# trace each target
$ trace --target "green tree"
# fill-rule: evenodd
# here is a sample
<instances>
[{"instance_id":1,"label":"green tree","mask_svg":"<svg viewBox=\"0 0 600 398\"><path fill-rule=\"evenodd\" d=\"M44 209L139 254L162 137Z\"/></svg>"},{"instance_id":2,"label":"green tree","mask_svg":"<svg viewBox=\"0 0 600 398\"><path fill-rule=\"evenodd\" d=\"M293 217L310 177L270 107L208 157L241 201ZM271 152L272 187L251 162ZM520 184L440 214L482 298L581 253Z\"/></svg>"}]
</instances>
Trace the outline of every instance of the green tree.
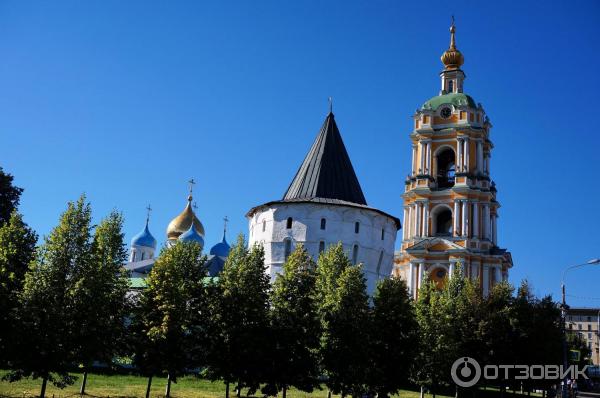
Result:
<instances>
[{"instance_id":1,"label":"green tree","mask_svg":"<svg viewBox=\"0 0 600 398\"><path fill-rule=\"evenodd\" d=\"M206 376L213 380L222 379L226 385L226 396L229 397L229 385L233 382L237 383L238 396L242 387L249 387L252 391L256 390L261 382L266 378L265 371L268 367L268 356L264 350L268 345L269 317L269 295L270 283L264 264L264 251L262 246L254 245L250 250L246 246L244 238L241 234L232 248L214 290L213 300L211 300L211 348L209 352L208 367L205 372Z\"/></svg>"},{"instance_id":2,"label":"green tree","mask_svg":"<svg viewBox=\"0 0 600 398\"><path fill-rule=\"evenodd\" d=\"M327 378L326 384L333 393L339 393L343 396L350 394L354 396L359 395L365 391L369 356L369 335L370 323L369 300L366 290L366 282L360 266L351 266L349 260L343 250L342 244L339 243L320 256L317 269L318 275L316 292L319 299L319 310L322 332L320 346L321 366Z\"/></svg>"},{"instance_id":3,"label":"green tree","mask_svg":"<svg viewBox=\"0 0 600 398\"><path fill-rule=\"evenodd\" d=\"M194 242L178 242L172 246L163 248L146 281L148 286L140 295L137 309L135 310L131 328L134 333L135 350L134 363L149 377L148 392L153 375L167 374L167 384L165 395L169 398L171 384L188 369L201 366L195 354L200 350L197 338L205 334L205 310L207 299L207 292L205 279L207 275L206 258L201 252L201 246Z\"/></svg>"},{"instance_id":4,"label":"green tree","mask_svg":"<svg viewBox=\"0 0 600 398\"><path fill-rule=\"evenodd\" d=\"M131 309L127 299L128 285L128 275L123 266L127 258L127 253L122 230L123 218L120 213L114 211L96 227L91 247L91 258L80 271L78 277L80 282L76 284L73 296L75 300L74 314L78 332L76 341L77 349L77 360L84 366L84 373L80 393L84 395L87 378L87 369L96 361L106 364L111 364L114 357L124 353L125 331L125 321Z\"/></svg>"},{"instance_id":5,"label":"green tree","mask_svg":"<svg viewBox=\"0 0 600 398\"><path fill-rule=\"evenodd\" d=\"M396 393L408 381L411 364L416 360L418 342L418 327L412 302L405 282L399 278L382 279L378 284L373 300L373 322L371 330L371 355L372 365L369 372L369 384L371 391L376 392L378 397L384 398Z\"/></svg>"},{"instance_id":6,"label":"green tree","mask_svg":"<svg viewBox=\"0 0 600 398\"><path fill-rule=\"evenodd\" d=\"M269 367L268 384L262 391L275 395L281 390L284 398L288 387L293 386L303 391L310 392L319 385L319 373L317 352L319 345L319 330L320 326L314 294L316 275L316 266L309 254L302 245L298 245L288 258L283 267L283 272L277 276L273 285L270 329L271 341L271 362Z\"/></svg>"},{"instance_id":7,"label":"green tree","mask_svg":"<svg viewBox=\"0 0 600 398\"><path fill-rule=\"evenodd\" d=\"M37 234L25 224L20 214L14 211L8 222L0 225L0 324L4 326L0 328L0 365L6 365L14 353L12 341L16 341L19 331L17 326L18 306L18 296L23 287L26 272L30 263L34 259Z\"/></svg>"},{"instance_id":8,"label":"green tree","mask_svg":"<svg viewBox=\"0 0 600 398\"><path fill-rule=\"evenodd\" d=\"M12 212L17 209L23 189L15 186L13 184L14 177L10 174L3 171L2 167L0 167L0 226L1 226L10 220Z\"/></svg>"},{"instance_id":9,"label":"green tree","mask_svg":"<svg viewBox=\"0 0 600 398\"><path fill-rule=\"evenodd\" d=\"M477 313L468 305L472 302L469 288L470 282L461 275L460 269L457 269L442 289L438 289L435 284L425 277L415 305L417 319L419 326L419 351L413 372L413 379L417 384L430 390L435 394L454 385L450 379L450 369L455 360L468 352L469 343L474 340L472 335L477 325L476 318L471 315ZM473 355L472 351L468 354Z\"/></svg>"},{"instance_id":10,"label":"green tree","mask_svg":"<svg viewBox=\"0 0 600 398\"><path fill-rule=\"evenodd\" d=\"M478 300L478 304L472 306L475 308L480 308L479 315L477 316L479 324L476 335L476 341L473 342L471 351L474 353L468 356L475 357L482 366L489 364L503 364L514 363L515 355L512 344L513 340L514 330L511 321L511 317L513 305L513 294L515 289L505 281L494 286L490 291L488 297ZM501 394L504 394L504 387L510 384L511 379L507 380L504 377L504 373L500 371L498 382L501 389ZM479 289L477 289L477 296L480 296Z\"/></svg>"},{"instance_id":11,"label":"green tree","mask_svg":"<svg viewBox=\"0 0 600 398\"><path fill-rule=\"evenodd\" d=\"M18 342L19 356L15 358L9 379L13 381L25 377L42 378L41 396L44 397L47 381L61 388L75 381L67 372L76 359L77 346L76 301L74 295L81 280L82 270L87 267L91 254L91 210L83 195L76 203L70 202L59 223L45 240L25 277L24 289L19 298L20 304L20 322L21 334Z\"/></svg>"}]
</instances>

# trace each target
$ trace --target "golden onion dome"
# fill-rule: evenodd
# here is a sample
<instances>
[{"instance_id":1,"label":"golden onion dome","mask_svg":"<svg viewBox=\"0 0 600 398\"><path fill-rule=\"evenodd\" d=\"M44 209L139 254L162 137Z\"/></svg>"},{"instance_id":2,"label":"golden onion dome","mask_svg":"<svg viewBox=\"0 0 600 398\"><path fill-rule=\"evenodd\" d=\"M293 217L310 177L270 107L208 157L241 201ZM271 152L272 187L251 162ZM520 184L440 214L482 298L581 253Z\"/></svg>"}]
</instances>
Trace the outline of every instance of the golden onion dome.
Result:
<instances>
[{"instance_id":1,"label":"golden onion dome","mask_svg":"<svg viewBox=\"0 0 600 398\"><path fill-rule=\"evenodd\" d=\"M202 224L195 214L192 208L192 197L190 194L188 197L188 202L184 210L176 217L169 223L167 230L167 238L170 240L175 240L179 238L179 236L189 230L193 222L196 231L204 238L205 233L204 228Z\"/></svg>"},{"instance_id":2,"label":"golden onion dome","mask_svg":"<svg viewBox=\"0 0 600 398\"><path fill-rule=\"evenodd\" d=\"M456 48L455 41L455 26L453 21L450 28L451 38L450 45L449 49L445 51L441 57L441 60L444 65L446 70L458 69L463 65L464 61L464 57L460 51Z\"/></svg>"}]
</instances>

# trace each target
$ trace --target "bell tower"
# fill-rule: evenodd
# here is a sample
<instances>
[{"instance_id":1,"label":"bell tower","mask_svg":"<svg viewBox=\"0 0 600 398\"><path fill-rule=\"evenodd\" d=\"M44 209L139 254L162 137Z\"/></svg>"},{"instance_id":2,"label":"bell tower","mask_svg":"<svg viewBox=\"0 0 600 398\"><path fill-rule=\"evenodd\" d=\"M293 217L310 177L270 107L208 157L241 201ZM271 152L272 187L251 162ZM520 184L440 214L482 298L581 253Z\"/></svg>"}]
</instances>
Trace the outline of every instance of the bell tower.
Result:
<instances>
[{"instance_id":1,"label":"bell tower","mask_svg":"<svg viewBox=\"0 0 600 398\"><path fill-rule=\"evenodd\" d=\"M481 104L477 104L472 97L463 92L465 75L461 68L465 59L456 46L455 35L456 29L453 21L450 30L450 45L440 58L445 68L440 72L441 82L440 94L425 102L415 113L413 130L409 136L412 144L412 161L402 197L404 201L404 218L401 250L395 254L394 274L405 279L415 299L426 273L440 288L459 266L463 275L479 282L484 296L494 284L507 279L512 260L509 252L497 246L497 221L500 205L496 198L497 191L490 172L490 161L493 145L490 139L491 124Z\"/></svg>"}]
</instances>

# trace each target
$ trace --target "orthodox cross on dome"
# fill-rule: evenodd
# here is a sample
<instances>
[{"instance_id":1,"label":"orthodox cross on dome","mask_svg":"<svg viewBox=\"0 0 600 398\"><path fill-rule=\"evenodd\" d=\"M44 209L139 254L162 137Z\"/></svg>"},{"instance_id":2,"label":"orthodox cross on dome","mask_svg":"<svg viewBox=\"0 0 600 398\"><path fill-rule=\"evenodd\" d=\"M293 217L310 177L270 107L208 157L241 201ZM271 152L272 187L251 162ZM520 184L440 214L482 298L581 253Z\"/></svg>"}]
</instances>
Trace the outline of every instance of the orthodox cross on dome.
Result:
<instances>
[{"instance_id":1,"label":"orthodox cross on dome","mask_svg":"<svg viewBox=\"0 0 600 398\"><path fill-rule=\"evenodd\" d=\"M227 225L229 221L228 217L226 215L223 219L224 223L224 236L225 234L227 229Z\"/></svg>"},{"instance_id":2,"label":"orthodox cross on dome","mask_svg":"<svg viewBox=\"0 0 600 398\"><path fill-rule=\"evenodd\" d=\"M194 179L192 177L188 182L189 186L189 190L188 201L192 202L191 201L193 196L192 197L193 192L193 188L196 183Z\"/></svg>"},{"instance_id":3,"label":"orthodox cross on dome","mask_svg":"<svg viewBox=\"0 0 600 398\"><path fill-rule=\"evenodd\" d=\"M149 203L147 207L146 206L147 214L147 218L146 223L148 224L150 216L152 209Z\"/></svg>"},{"instance_id":4,"label":"orthodox cross on dome","mask_svg":"<svg viewBox=\"0 0 600 398\"><path fill-rule=\"evenodd\" d=\"M329 109L329 113L332 113L333 107L333 99L330 95L330 97L328 97Z\"/></svg>"}]
</instances>

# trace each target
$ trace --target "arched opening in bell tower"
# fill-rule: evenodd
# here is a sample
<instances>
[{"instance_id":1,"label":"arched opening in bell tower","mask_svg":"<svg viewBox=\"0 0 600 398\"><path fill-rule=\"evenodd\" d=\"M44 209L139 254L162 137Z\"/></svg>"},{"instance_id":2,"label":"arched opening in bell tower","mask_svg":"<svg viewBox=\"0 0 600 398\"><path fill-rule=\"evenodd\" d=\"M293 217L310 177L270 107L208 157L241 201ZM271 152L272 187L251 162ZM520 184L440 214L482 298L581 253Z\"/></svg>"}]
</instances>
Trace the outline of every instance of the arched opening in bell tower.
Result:
<instances>
[{"instance_id":1,"label":"arched opening in bell tower","mask_svg":"<svg viewBox=\"0 0 600 398\"><path fill-rule=\"evenodd\" d=\"M435 208L432 212L432 225L435 236L441 236L443 237L452 236L453 220L452 214L452 210L444 205L440 205Z\"/></svg>"},{"instance_id":2,"label":"arched opening in bell tower","mask_svg":"<svg viewBox=\"0 0 600 398\"><path fill-rule=\"evenodd\" d=\"M454 186L455 180L455 154L452 148L446 147L439 152L436 156L437 174L437 186L440 188L449 188Z\"/></svg>"}]
</instances>

